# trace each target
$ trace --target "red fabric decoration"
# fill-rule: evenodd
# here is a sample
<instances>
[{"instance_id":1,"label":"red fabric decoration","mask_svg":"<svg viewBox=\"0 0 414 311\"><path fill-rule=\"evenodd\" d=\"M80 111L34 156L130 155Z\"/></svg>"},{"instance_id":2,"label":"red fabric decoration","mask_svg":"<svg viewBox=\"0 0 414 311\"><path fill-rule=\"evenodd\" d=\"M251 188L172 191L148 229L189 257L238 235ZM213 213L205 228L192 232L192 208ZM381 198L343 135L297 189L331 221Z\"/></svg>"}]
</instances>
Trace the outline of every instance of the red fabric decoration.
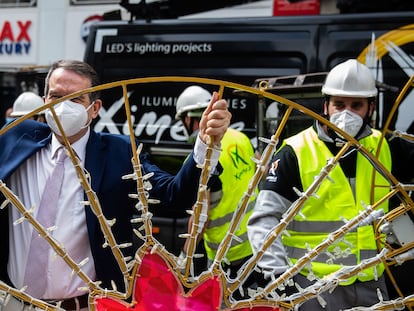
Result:
<instances>
[{"instance_id":1,"label":"red fabric decoration","mask_svg":"<svg viewBox=\"0 0 414 311\"><path fill-rule=\"evenodd\" d=\"M128 310L145 311L213 311L222 310L220 306L222 299L222 294L220 278L215 276L200 283L185 294L182 284L173 272L168 264L160 255L147 253L144 256L141 264L136 273L133 293L134 295L133 299L135 303L130 303L107 297L96 297L95 300L96 311L124 311ZM246 308L232 309L222 309L226 311L278 311L279 308L268 306L255 306Z\"/></svg>"},{"instance_id":2,"label":"red fabric decoration","mask_svg":"<svg viewBox=\"0 0 414 311\"><path fill-rule=\"evenodd\" d=\"M107 297L100 298L100 297L95 298L96 308L97 311L119 311L123 310L156 311L215 311L219 310L221 299L221 292L220 279L217 277L213 277L201 283L196 287L185 293L183 287L166 262L157 254L146 254L137 272L134 287L134 295L135 305Z\"/></svg>"}]
</instances>

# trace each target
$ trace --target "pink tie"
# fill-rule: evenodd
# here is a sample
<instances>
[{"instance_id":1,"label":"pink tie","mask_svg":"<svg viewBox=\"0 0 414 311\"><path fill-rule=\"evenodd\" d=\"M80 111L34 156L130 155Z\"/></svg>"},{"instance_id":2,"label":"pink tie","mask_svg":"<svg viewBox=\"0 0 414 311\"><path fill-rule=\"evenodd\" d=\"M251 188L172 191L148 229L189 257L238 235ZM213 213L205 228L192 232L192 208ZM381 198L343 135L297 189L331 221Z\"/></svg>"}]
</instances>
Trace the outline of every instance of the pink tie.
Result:
<instances>
[{"instance_id":1,"label":"pink tie","mask_svg":"<svg viewBox=\"0 0 414 311\"><path fill-rule=\"evenodd\" d=\"M32 235L24 281L24 285L28 285L26 292L36 298L42 298L46 288L47 275L48 255L50 247L47 241L34 229ZM55 167L51 175L47 180L45 186L41 199L38 212L37 219L45 228L49 228L55 224L56 213L58 208L57 204L63 179L64 171L64 161L67 156L63 147L57 150L58 158Z\"/></svg>"}]
</instances>

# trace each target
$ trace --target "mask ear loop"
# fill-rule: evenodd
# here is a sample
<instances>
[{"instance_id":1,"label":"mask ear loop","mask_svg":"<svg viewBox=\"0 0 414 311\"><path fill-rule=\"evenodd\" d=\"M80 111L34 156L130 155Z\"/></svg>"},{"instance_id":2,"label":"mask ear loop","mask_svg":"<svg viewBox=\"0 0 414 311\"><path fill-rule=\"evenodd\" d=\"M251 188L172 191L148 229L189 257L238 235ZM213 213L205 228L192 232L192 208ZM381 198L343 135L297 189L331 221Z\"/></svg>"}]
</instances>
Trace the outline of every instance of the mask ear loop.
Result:
<instances>
[{"instance_id":1,"label":"mask ear loop","mask_svg":"<svg viewBox=\"0 0 414 311\"><path fill-rule=\"evenodd\" d=\"M372 99L368 98L368 109L366 114L364 118L362 118L363 122L360 129L356 135L355 136L356 140L361 135L367 126L372 126L370 125L371 121L371 118L375 110L375 105L371 115L371 116L369 115L370 111L369 106L371 102L371 100Z\"/></svg>"},{"instance_id":2,"label":"mask ear loop","mask_svg":"<svg viewBox=\"0 0 414 311\"><path fill-rule=\"evenodd\" d=\"M85 128L89 127L92 122L92 118L88 118L88 122L83 126L82 127L81 129L85 129ZM86 109L85 107L85 111L88 112L89 109L94 105L95 101L93 101Z\"/></svg>"}]
</instances>

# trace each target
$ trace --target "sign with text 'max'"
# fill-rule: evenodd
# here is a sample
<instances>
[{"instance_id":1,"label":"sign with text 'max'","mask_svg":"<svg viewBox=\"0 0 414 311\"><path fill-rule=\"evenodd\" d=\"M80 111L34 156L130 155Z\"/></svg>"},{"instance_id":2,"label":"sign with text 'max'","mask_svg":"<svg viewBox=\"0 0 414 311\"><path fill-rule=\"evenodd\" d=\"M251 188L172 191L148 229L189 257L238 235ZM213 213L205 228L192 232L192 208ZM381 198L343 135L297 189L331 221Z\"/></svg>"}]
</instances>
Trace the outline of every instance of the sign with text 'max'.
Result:
<instances>
[{"instance_id":1,"label":"sign with text 'max'","mask_svg":"<svg viewBox=\"0 0 414 311\"><path fill-rule=\"evenodd\" d=\"M37 19L37 14L33 13L21 14L12 13L7 10L3 10L5 11L0 13L0 65L5 66L16 64L32 64L36 63L37 51L37 33L36 29L38 24Z\"/></svg>"}]
</instances>

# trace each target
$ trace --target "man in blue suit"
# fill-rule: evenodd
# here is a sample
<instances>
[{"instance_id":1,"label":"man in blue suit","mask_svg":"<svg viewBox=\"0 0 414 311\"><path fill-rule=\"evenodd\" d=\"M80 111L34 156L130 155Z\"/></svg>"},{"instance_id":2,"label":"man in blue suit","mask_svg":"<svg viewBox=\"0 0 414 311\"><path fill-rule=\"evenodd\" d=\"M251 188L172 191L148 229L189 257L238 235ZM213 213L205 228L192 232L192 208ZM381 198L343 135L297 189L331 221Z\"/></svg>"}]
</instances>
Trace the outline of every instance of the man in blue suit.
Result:
<instances>
[{"instance_id":1,"label":"man in blue suit","mask_svg":"<svg viewBox=\"0 0 414 311\"><path fill-rule=\"evenodd\" d=\"M122 176L134 172L131 164L132 150L129 137L104 133L96 133L88 125L97 117L102 104L98 93L90 93L59 104L54 108L72 147L84 167L91 177L91 187L98 197L104 216L108 219L117 219L112 229L118 244L132 241L131 218L136 211L135 206L136 202L127 195L136 192L136 183L131 180L123 180ZM19 198L26 208L38 207L47 179L55 166L58 150L63 144L61 133L50 111L46 111L46 117L48 125L28 120L12 128L0 137L0 180L4 181ZM111 280L115 282L119 291L124 289L123 277L109 247L103 248L105 240L96 217L90 207L80 204L85 195L70 159L66 159L62 190L59 197L55 222L56 226L53 236L64 245L66 251L78 262L86 258L90 259L81 269L93 280L102 281L102 287L112 289ZM43 269L47 281L44 293L35 298L63 301L62 309L82 309L87 307L85 295L77 289L86 285L78 276L71 277L72 271L61 258L55 258L51 249L47 266L40 267L28 261L32 232L32 227L27 221L17 225L12 224L22 216L16 208L8 207L0 212L0 279L17 288L21 288L26 285L28 294L38 285L25 283L25 274L27 269ZM207 137L211 137L219 144L230 122L231 115L224 100L218 100L216 93L204 113L200 124L201 130L191 157L183 166L176 176L170 175L149 162L145 155L139 156L144 174L151 172L155 174L149 180L152 185L149 196L162 202L154 208L190 209L195 202L201 169L196 166L203 163L205 154ZM93 68L83 62L62 60L55 63L51 66L45 81L45 102L48 103L64 96L99 84L99 80ZM218 161L219 151L214 150L212 160L215 165ZM126 250L125 256L133 252ZM34 216L38 215L35 209Z\"/></svg>"}]
</instances>

